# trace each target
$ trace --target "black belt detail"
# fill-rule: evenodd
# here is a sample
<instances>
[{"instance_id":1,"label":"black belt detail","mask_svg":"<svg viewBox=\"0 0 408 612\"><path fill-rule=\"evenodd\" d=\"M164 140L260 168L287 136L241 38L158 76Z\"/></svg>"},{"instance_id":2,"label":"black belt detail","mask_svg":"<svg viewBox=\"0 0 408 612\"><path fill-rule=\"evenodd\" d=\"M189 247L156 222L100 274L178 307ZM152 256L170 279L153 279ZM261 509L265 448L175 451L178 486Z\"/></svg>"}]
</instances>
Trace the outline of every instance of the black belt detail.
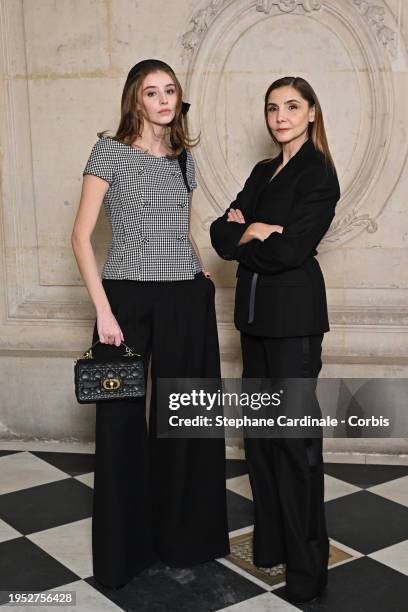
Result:
<instances>
[{"instance_id":1,"label":"black belt detail","mask_svg":"<svg viewBox=\"0 0 408 612\"><path fill-rule=\"evenodd\" d=\"M253 323L254 319L255 300L256 288L258 277L258 273L253 273L253 277L252 277L250 294L249 307L249 314L248 323Z\"/></svg>"}]
</instances>

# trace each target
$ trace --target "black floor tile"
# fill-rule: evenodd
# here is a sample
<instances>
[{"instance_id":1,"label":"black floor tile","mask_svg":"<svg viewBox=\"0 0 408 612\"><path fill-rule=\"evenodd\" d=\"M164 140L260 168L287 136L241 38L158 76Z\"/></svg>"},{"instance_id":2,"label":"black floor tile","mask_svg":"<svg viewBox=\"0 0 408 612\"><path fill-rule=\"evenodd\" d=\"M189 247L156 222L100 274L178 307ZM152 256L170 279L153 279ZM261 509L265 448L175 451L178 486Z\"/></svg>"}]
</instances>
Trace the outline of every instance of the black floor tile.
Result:
<instances>
[{"instance_id":1,"label":"black floor tile","mask_svg":"<svg viewBox=\"0 0 408 612\"><path fill-rule=\"evenodd\" d=\"M360 491L330 501L325 504L329 536L342 543L364 554L368 554L408 539L408 508L367 491Z\"/></svg>"},{"instance_id":2,"label":"black floor tile","mask_svg":"<svg viewBox=\"0 0 408 612\"><path fill-rule=\"evenodd\" d=\"M5 450L0 450L0 457L12 454L17 454L15 453L23 452L23 451Z\"/></svg>"},{"instance_id":3,"label":"black floor tile","mask_svg":"<svg viewBox=\"0 0 408 612\"><path fill-rule=\"evenodd\" d=\"M298 607L306 612L406 612L408 597L408 577L368 557L362 557L329 570L328 592L313 605L309 604L299 605ZM285 588L283 587L272 592L286 600Z\"/></svg>"},{"instance_id":4,"label":"black floor tile","mask_svg":"<svg viewBox=\"0 0 408 612\"><path fill-rule=\"evenodd\" d=\"M93 491L89 487L74 479L68 478L63 480L33 487L19 491L6 494L0 496L0 518L24 535L90 517L92 513L92 507Z\"/></svg>"},{"instance_id":5,"label":"black floor tile","mask_svg":"<svg viewBox=\"0 0 408 612\"><path fill-rule=\"evenodd\" d=\"M45 590L73 582L79 580L78 576L40 548L26 538L22 537L0 543L0 604L10 601L7 595L8 590L22 591Z\"/></svg>"},{"instance_id":6,"label":"black floor tile","mask_svg":"<svg viewBox=\"0 0 408 612\"><path fill-rule=\"evenodd\" d=\"M148 612L212 612L245 600L265 592L264 590L240 575L219 563L214 561L202 564L186 569L172 569L160 563L146 570L121 589L116 591L102 587L95 581L93 577L85 580L117 605L127 611Z\"/></svg>"},{"instance_id":7,"label":"black floor tile","mask_svg":"<svg viewBox=\"0 0 408 612\"><path fill-rule=\"evenodd\" d=\"M329 475L357 486L361 488L366 488L408 475L408 466L390 465L377 465L338 463L325 463L324 468L325 473Z\"/></svg>"},{"instance_id":8,"label":"black floor tile","mask_svg":"<svg viewBox=\"0 0 408 612\"><path fill-rule=\"evenodd\" d=\"M105 589L90 577L85 581L96 588L121 609L140 612L213 612L257 596L265 591L242 576L215 561L186 569L172 569L160 563L145 571L120 590ZM304 604L297 607L305 612L400 612L408 610L408 577L367 556L330 569L328 592L312 605ZM364 490L326 502L326 513L330 537L363 553L368 554L408 539L408 508ZM0 496L0 518L23 534L32 533L92 516L92 489L72 478L5 494ZM78 580L78 576L26 538L19 537L0 543L0 606L8 600L6 592L10 590L46 590ZM364 489L408 474L408 466L393 466L327 463L324 468L326 473ZM81 453L32 452L38 457L72 476L92 472L94 468L94 454ZM227 491L229 530L233 531L253 524L253 502L231 491ZM227 479L248 473L245 460L227 460ZM286 600L285 587L272 592ZM0 451L0 472L1 457L23 451Z\"/></svg>"},{"instance_id":9,"label":"black floor tile","mask_svg":"<svg viewBox=\"0 0 408 612\"><path fill-rule=\"evenodd\" d=\"M94 454L61 452L31 452L33 454L57 468L72 476L76 476L94 471Z\"/></svg>"},{"instance_id":10,"label":"black floor tile","mask_svg":"<svg viewBox=\"0 0 408 612\"><path fill-rule=\"evenodd\" d=\"M248 472L247 465L245 460L226 460L226 469L227 479L235 477L240 476Z\"/></svg>"},{"instance_id":11,"label":"black floor tile","mask_svg":"<svg viewBox=\"0 0 408 612\"><path fill-rule=\"evenodd\" d=\"M253 524L254 520L253 509L253 502L231 491L227 490L227 497L228 519L229 531L233 531Z\"/></svg>"}]
</instances>

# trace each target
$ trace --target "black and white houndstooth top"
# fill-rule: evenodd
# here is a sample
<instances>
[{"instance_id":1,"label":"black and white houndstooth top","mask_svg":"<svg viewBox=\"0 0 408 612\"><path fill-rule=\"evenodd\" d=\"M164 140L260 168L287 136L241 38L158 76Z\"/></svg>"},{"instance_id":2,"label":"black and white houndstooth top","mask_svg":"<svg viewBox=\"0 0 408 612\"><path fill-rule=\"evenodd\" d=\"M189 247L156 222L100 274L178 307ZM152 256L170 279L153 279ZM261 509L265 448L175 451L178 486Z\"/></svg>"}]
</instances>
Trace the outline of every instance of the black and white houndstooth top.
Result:
<instances>
[{"instance_id":1,"label":"black and white houndstooth top","mask_svg":"<svg viewBox=\"0 0 408 612\"><path fill-rule=\"evenodd\" d=\"M112 229L112 240L102 272L102 278L148 281L171 281L191 279L202 269L189 237L189 197L178 160L170 160L164 156L158 157L108 137L102 137L94 144L83 173L98 176L110 184L104 199L104 209ZM187 149L186 173L190 191L196 188L194 159Z\"/></svg>"}]
</instances>

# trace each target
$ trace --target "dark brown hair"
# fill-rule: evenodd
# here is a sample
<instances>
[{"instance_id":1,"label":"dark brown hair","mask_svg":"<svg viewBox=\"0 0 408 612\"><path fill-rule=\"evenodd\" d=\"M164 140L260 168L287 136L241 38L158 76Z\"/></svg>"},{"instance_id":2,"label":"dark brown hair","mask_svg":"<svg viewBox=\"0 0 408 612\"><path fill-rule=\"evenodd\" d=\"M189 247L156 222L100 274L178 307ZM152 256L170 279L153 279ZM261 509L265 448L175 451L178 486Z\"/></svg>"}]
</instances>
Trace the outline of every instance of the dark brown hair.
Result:
<instances>
[{"instance_id":1,"label":"dark brown hair","mask_svg":"<svg viewBox=\"0 0 408 612\"><path fill-rule=\"evenodd\" d=\"M314 122L309 122L308 129L308 134L317 150L319 150L330 164L336 173L335 165L329 149L324 124L322 110L319 101L315 92L309 83L301 77L286 76L276 80L269 86L265 94L264 113L266 123L268 131L274 142L281 148L281 145L272 133L267 121L267 112L268 100L270 93L274 90L284 86L291 86L296 89L300 96L308 102L309 106L315 106L315 117Z\"/></svg>"},{"instance_id":2,"label":"dark brown hair","mask_svg":"<svg viewBox=\"0 0 408 612\"><path fill-rule=\"evenodd\" d=\"M167 73L174 82L177 94L177 102L175 115L171 123L167 126L167 141L172 153L169 158L176 158L186 146L193 147L197 145L199 141L199 137L193 139L189 138L187 119L186 115L182 113L182 98L183 94L181 85L174 72L167 64L158 60L146 60L133 78L127 80L124 86L121 99L121 117L116 133L112 138L130 146L142 134L143 118L141 111L139 109L138 95L141 88L145 77L153 72L163 71ZM98 133L98 137L103 137L108 131Z\"/></svg>"}]
</instances>

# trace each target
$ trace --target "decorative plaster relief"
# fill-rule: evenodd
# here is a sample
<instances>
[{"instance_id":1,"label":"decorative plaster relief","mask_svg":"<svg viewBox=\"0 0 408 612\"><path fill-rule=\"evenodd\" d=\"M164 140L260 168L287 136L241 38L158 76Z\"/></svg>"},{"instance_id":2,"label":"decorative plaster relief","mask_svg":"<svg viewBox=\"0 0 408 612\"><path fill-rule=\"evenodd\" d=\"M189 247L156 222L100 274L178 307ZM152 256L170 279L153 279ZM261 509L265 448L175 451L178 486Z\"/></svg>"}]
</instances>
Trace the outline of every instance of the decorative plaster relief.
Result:
<instances>
[{"instance_id":1,"label":"decorative plaster relief","mask_svg":"<svg viewBox=\"0 0 408 612\"><path fill-rule=\"evenodd\" d=\"M257 0L256 10L268 14L272 11L270 10L275 6L282 12L290 13L294 11L299 7L303 8L306 12L310 12L313 10L320 10L322 4L320 0Z\"/></svg>"},{"instance_id":2,"label":"decorative plaster relief","mask_svg":"<svg viewBox=\"0 0 408 612\"><path fill-rule=\"evenodd\" d=\"M364 232L374 233L378 226L378 217L399 180L407 155L407 144L397 137L403 125L408 132L408 121L401 105L396 106L394 85L390 57L395 51L395 34L385 23L385 7L357 0L347 3L330 0L281 1L267 0L227 2L214 1L197 11L192 20L193 27L182 38L183 49L188 53L187 91L196 108L193 133L202 133L201 145L196 154L201 182L214 213L201 220L203 228L207 230L210 223L235 197L242 184L242 158L251 155L246 141L238 142L221 118L220 105L234 83L230 74L237 80L237 70L241 70L249 86L256 82L269 83L268 72L276 78L285 68L284 53L270 53L278 34L280 45L285 44L302 66L319 66L316 79L328 73L318 92L332 85L325 108L326 113L331 111L336 118L326 122L335 158L335 143L343 151L343 165L339 173L342 191L342 197L335 220L325 238L323 250L335 242L336 247ZM356 96L353 114L360 113L360 117L344 117L342 125L336 113L336 105L345 93ZM257 42L261 51L252 55L253 45L245 48L245 41L256 27L260 33ZM244 116L242 112L254 108L252 99L245 99L245 104L238 100L235 111L238 117ZM297 32L302 31L302 43L307 31L314 32L308 40L313 42L302 51ZM234 73L228 73L228 62L234 53L243 59L231 68ZM265 129L260 123L259 128L250 123L247 128L252 135ZM328 54L335 45L342 50L342 57ZM344 74L351 74L344 89ZM242 87L240 98L246 97L246 88ZM234 166L239 151L239 166ZM262 29L262 19L269 26ZM348 147L349 160L344 154ZM304 25L295 21L304 19ZM262 56L269 51L267 60ZM282 44L282 31L286 37ZM240 56L236 48L242 49Z\"/></svg>"},{"instance_id":3,"label":"decorative plaster relief","mask_svg":"<svg viewBox=\"0 0 408 612\"><path fill-rule=\"evenodd\" d=\"M206 192L209 203L204 212L202 222L207 225L233 198L242 185L238 179L233 156L226 157L219 140L220 126L215 119L220 86L228 86L228 82L222 80L224 67L233 49L244 41L250 29L262 21L273 29L274 20L280 20L278 29L287 30L287 41L291 42L293 23L303 39L304 28L316 28L316 33L330 33L333 43L342 44L353 68L352 78L364 113L358 119L353 148L348 148L352 136L344 136L344 126L336 115L327 121L335 156L349 150L349 163L344 163L341 178L343 196L338 215L326 240L340 245L364 230L375 232L378 217L395 185L406 162L406 143L401 134L407 133L407 116L395 104L396 93L390 61L396 27L390 12L376 3L336 0L318 2L261 2L254 0L212 0L196 13L182 41L188 62L187 93L193 102L198 131L202 130L203 138L197 157L201 185ZM77 346L94 314L84 286L42 286L33 182L38 179L33 171L31 98L24 75L27 67L24 27L24 2L0 0L1 44L1 71L6 77L0 82L2 146L7 153L2 162L2 230L4 237L3 267L5 319L1 331L3 347L60 347L65 325L72 346ZM395 321L387 302L384 306L384 317L381 323L403 331L401 321ZM346 312L344 324L365 323L363 303L358 305L354 320ZM237 149L246 166L251 162L249 148L244 151ZM242 63L252 62L256 68L258 55L241 56ZM401 66L406 70L404 41L400 39ZM328 66L340 78L344 66ZM268 36L259 39L259 50L268 40ZM280 72L285 63L269 67ZM374 290L363 294L375 298L378 292ZM20 333L21 321L25 322L24 334ZM264 126L260 124L258 132L264 134ZM328 95L335 99L335 92L329 91Z\"/></svg>"},{"instance_id":4,"label":"decorative plaster relief","mask_svg":"<svg viewBox=\"0 0 408 612\"><path fill-rule=\"evenodd\" d=\"M353 4L358 8L361 14L370 27L374 29L377 39L384 45L391 55L392 57L396 57L397 51L397 33L384 24L385 16L385 8L377 4L375 5L364 0L353 0Z\"/></svg>"}]
</instances>

